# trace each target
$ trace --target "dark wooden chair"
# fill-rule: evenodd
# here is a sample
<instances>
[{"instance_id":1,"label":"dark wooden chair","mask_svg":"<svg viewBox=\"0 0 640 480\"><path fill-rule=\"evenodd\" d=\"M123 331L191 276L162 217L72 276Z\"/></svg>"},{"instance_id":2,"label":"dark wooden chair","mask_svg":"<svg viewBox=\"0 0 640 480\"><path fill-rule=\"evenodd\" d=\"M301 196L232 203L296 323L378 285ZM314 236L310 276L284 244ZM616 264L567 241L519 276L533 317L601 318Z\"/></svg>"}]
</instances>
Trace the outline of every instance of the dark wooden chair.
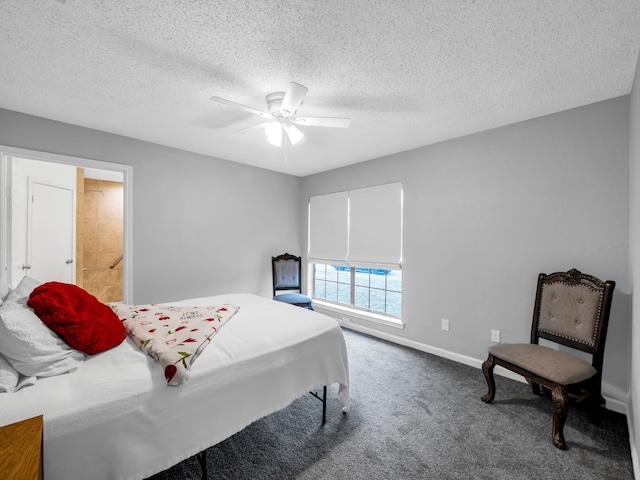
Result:
<instances>
[{"instance_id":1,"label":"dark wooden chair","mask_svg":"<svg viewBox=\"0 0 640 480\"><path fill-rule=\"evenodd\" d=\"M530 344L497 344L490 347L488 358L481 366L488 385L488 393L481 398L483 402L490 403L495 397L494 367L498 365L524 376L532 386L534 394L541 395L541 385L545 393L550 390L553 406L552 443L561 450L566 448L563 430L568 410L570 399L577 395L576 400L580 402L588 402L593 422L597 424L604 399L601 394L601 383L604 348L615 281L603 281L573 269L567 272L558 272L550 274L539 273ZM591 363L570 354L550 347L539 345L539 338L591 354Z\"/></svg>"},{"instance_id":2,"label":"dark wooden chair","mask_svg":"<svg viewBox=\"0 0 640 480\"><path fill-rule=\"evenodd\" d=\"M301 258L287 253L275 257L272 257L273 296L274 301L275 300L313 310L312 305L312 299L308 296L301 293ZM298 292L296 293L278 293L280 292Z\"/></svg>"}]
</instances>

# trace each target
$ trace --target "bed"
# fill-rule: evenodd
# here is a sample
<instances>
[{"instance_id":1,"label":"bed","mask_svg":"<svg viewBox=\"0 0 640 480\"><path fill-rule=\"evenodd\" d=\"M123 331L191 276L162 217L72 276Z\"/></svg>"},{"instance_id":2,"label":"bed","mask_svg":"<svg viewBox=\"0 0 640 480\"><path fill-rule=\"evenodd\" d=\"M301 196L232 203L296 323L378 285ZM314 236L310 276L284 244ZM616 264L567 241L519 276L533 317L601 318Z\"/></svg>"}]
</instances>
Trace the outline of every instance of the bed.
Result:
<instances>
[{"instance_id":1,"label":"bed","mask_svg":"<svg viewBox=\"0 0 640 480\"><path fill-rule=\"evenodd\" d=\"M89 355L75 372L39 379L33 384L12 393L0 393L0 426L44 414L44 478L67 479L142 479L164 470L222 441L256 420L281 409L311 390L336 383L344 412L349 410L349 379L347 354L343 334L336 320L318 313L249 294L229 294L185 300L171 304L195 306L229 304L239 306L239 310L198 357L190 371L190 378L178 387L168 386L160 366L128 336L117 346L99 354Z\"/></svg>"}]
</instances>

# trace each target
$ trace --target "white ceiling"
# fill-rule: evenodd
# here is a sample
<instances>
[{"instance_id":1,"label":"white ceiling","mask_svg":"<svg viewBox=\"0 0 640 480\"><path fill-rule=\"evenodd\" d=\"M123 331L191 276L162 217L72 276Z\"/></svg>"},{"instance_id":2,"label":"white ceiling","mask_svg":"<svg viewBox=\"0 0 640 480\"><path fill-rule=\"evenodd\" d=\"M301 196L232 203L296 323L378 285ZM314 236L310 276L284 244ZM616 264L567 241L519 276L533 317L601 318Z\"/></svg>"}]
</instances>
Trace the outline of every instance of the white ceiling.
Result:
<instances>
[{"instance_id":1,"label":"white ceiling","mask_svg":"<svg viewBox=\"0 0 640 480\"><path fill-rule=\"evenodd\" d=\"M629 0L76 0L0 0L0 107L300 176L312 174L630 93L640 46L640 0ZM232 131L261 122L260 117L209 101L215 95L265 111L265 95L284 90L291 80L309 87L309 92L297 113L304 116L351 117L350 129L303 127L306 139L289 149L285 163L283 149L271 146L259 129L241 135Z\"/></svg>"}]
</instances>

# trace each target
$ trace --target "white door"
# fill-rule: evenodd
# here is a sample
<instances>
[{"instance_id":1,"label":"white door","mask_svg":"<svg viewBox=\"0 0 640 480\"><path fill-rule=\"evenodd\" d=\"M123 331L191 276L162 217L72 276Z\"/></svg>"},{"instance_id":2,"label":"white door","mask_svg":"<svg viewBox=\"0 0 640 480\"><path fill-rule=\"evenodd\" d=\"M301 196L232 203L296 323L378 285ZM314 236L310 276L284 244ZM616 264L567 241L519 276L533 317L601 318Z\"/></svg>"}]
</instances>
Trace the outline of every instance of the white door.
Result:
<instances>
[{"instance_id":1,"label":"white door","mask_svg":"<svg viewBox=\"0 0 640 480\"><path fill-rule=\"evenodd\" d=\"M29 179L27 239L27 263L25 270L25 274L42 282L57 281L68 283L75 283L75 223L74 192L70 189Z\"/></svg>"}]
</instances>

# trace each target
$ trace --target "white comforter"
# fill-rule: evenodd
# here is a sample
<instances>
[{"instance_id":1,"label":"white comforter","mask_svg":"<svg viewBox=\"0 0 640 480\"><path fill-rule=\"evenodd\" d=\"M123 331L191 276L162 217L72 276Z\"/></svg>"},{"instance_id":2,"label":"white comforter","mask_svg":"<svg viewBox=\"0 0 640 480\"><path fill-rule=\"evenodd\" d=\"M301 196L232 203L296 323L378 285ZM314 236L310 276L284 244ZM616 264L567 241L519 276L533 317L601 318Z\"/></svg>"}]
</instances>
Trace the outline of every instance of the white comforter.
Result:
<instances>
[{"instance_id":1,"label":"white comforter","mask_svg":"<svg viewBox=\"0 0 640 480\"><path fill-rule=\"evenodd\" d=\"M161 368L129 338L116 348L88 358L78 371L50 378L39 378L35 385L13 393L0 394L0 426L44 414L44 476L53 479L141 479L159 472L225 439L259 418L283 408L311 389L335 383L339 384L339 396L346 412L349 408L349 383L347 354L343 335L336 320L315 312L249 294L231 294L172 302L183 305L213 305L227 303L241 306L240 310L202 353L192 367L190 380L177 389L167 386Z\"/></svg>"}]
</instances>

